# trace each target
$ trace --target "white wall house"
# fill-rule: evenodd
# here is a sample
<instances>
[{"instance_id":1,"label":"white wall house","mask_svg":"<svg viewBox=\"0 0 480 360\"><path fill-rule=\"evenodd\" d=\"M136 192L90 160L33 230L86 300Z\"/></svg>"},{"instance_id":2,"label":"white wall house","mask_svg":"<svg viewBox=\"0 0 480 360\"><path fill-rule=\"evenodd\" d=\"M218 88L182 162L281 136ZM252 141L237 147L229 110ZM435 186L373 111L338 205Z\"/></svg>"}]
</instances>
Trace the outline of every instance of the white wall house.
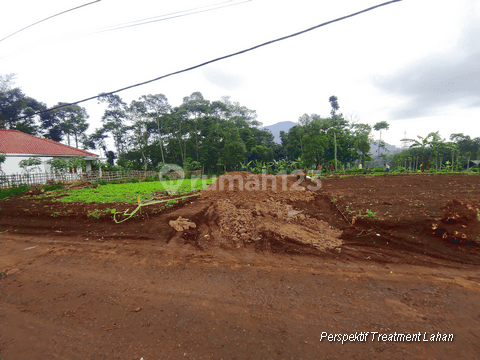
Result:
<instances>
[{"instance_id":1,"label":"white wall house","mask_svg":"<svg viewBox=\"0 0 480 360\"><path fill-rule=\"evenodd\" d=\"M5 162L0 164L2 172L8 175L11 174L22 173L23 169L19 165L20 161L34 157L41 158L42 164L35 169L30 169L36 172L50 172L50 165L46 162L53 158L64 158L67 162L69 158L81 156L86 162L86 171L91 171L91 160L99 159L98 155L82 150L59 143L52 140L37 137L14 130L0 129L0 151L5 154L6 158ZM81 171L79 168L77 171Z\"/></svg>"}]
</instances>

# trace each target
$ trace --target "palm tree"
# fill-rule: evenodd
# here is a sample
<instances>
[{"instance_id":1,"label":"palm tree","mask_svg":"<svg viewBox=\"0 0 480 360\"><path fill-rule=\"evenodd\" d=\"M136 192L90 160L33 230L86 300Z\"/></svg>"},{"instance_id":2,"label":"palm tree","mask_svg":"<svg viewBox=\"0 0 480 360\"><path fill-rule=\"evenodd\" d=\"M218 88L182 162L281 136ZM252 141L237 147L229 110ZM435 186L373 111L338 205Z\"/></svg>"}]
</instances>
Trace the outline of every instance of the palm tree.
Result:
<instances>
[{"instance_id":1,"label":"palm tree","mask_svg":"<svg viewBox=\"0 0 480 360\"><path fill-rule=\"evenodd\" d=\"M430 154L429 160L428 162L427 171L429 171L431 164L432 159L432 155L437 154L436 150L440 145L442 142L442 138L441 140L438 130L437 132L433 132L429 134L426 138L427 142L430 137L431 139L428 143L433 151Z\"/></svg>"},{"instance_id":2,"label":"palm tree","mask_svg":"<svg viewBox=\"0 0 480 360\"><path fill-rule=\"evenodd\" d=\"M419 136L416 137L420 139L420 141L415 139L401 139L401 141L410 142L411 142L410 148L413 148L418 147L422 149L422 162L421 171L424 172L424 168L425 164L424 163L425 153L425 149L427 145L429 142L428 138L430 137L432 133L425 137L426 138Z\"/></svg>"},{"instance_id":3,"label":"palm tree","mask_svg":"<svg viewBox=\"0 0 480 360\"><path fill-rule=\"evenodd\" d=\"M451 153L452 158L451 167L451 172L454 172L454 165L455 155L458 149L458 144L457 144L453 142L448 142L450 143L446 143L444 147L450 151Z\"/></svg>"}]
</instances>

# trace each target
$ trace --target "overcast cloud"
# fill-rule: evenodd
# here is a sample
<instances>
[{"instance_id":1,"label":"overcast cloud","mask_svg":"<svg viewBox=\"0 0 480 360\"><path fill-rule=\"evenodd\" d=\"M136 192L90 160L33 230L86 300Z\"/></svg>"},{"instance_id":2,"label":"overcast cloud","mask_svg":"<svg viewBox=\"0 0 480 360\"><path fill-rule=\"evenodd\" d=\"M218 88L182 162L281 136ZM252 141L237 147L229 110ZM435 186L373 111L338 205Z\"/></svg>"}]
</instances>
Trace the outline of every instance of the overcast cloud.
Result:
<instances>
[{"instance_id":1,"label":"overcast cloud","mask_svg":"<svg viewBox=\"0 0 480 360\"><path fill-rule=\"evenodd\" d=\"M475 9L472 5L464 9L463 23L458 40L455 44L445 42L445 48L407 65L396 73L391 75L374 78L371 83L381 91L407 100L402 106L393 108L390 113L390 120L418 118L424 116L434 116L440 114L447 106L457 105L464 109L480 107L480 18L475 16ZM466 21L474 16L476 21Z\"/></svg>"}]
</instances>

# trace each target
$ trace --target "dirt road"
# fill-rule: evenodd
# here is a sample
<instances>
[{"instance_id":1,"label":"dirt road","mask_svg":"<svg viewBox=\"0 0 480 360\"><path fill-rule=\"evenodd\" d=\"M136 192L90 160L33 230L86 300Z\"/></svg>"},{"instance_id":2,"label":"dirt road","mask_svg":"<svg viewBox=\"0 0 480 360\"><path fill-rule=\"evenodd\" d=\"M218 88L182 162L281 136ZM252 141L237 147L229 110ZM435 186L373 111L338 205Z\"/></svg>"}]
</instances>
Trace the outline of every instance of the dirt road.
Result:
<instances>
[{"instance_id":1,"label":"dirt road","mask_svg":"<svg viewBox=\"0 0 480 360\"><path fill-rule=\"evenodd\" d=\"M80 242L65 238L1 234L0 240L0 265L7 273L0 281L1 311L0 355L1 359L253 359L453 359L478 359L480 352L480 271L474 266L421 267L323 259L313 256L259 254L251 250L204 252L187 245L158 244L141 241ZM325 334L350 334L370 332L366 341L329 342ZM383 334L421 334L422 341L380 341L374 331ZM453 342L423 341L425 334L454 334Z\"/></svg>"}]
</instances>

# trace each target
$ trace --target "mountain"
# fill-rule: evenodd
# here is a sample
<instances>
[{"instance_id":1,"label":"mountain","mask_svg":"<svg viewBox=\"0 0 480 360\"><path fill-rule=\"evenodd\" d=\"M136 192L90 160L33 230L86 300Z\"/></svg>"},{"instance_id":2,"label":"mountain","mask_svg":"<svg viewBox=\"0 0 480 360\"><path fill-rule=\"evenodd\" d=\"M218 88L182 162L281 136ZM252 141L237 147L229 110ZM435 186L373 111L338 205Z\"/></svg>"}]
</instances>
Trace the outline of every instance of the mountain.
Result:
<instances>
[{"instance_id":1,"label":"mountain","mask_svg":"<svg viewBox=\"0 0 480 360\"><path fill-rule=\"evenodd\" d=\"M289 121L285 121L283 122L279 122L275 124L263 127L262 130L267 130L274 135L274 141L279 144L281 144L280 131L288 132L290 128L297 125L295 122ZM402 151L402 148L396 146L385 143L387 150L387 154L391 155ZM376 156L378 147L378 141L371 141L371 149L370 154L374 157Z\"/></svg>"},{"instance_id":2,"label":"mountain","mask_svg":"<svg viewBox=\"0 0 480 360\"><path fill-rule=\"evenodd\" d=\"M279 144L281 143L280 135L280 131L284 131L287 133L292 126L298 125L294 122L290 121L283 121L285 122L280 122L275 124L263 127L262 130L267 130L273 134L274 136L274 141Z\"/></svg>"},{"instance_id":3,"label":"mountain","mask_svg":"<svg viewBox=\"0 0 480 360\"><path fill-rule=\"evenodd\" d=\"M388 151L386 152L389 156L390 155L397 153L400 153L403 149L394 145L391 145L387 143L385 143L385 146ZM371 148L370 153L373 157L374 155L376 156L378 148L378 141L372 141L371 144ZM383 154L384 152L385 154L385 150L381 150Z\"/></svg>"}]
</instances>

